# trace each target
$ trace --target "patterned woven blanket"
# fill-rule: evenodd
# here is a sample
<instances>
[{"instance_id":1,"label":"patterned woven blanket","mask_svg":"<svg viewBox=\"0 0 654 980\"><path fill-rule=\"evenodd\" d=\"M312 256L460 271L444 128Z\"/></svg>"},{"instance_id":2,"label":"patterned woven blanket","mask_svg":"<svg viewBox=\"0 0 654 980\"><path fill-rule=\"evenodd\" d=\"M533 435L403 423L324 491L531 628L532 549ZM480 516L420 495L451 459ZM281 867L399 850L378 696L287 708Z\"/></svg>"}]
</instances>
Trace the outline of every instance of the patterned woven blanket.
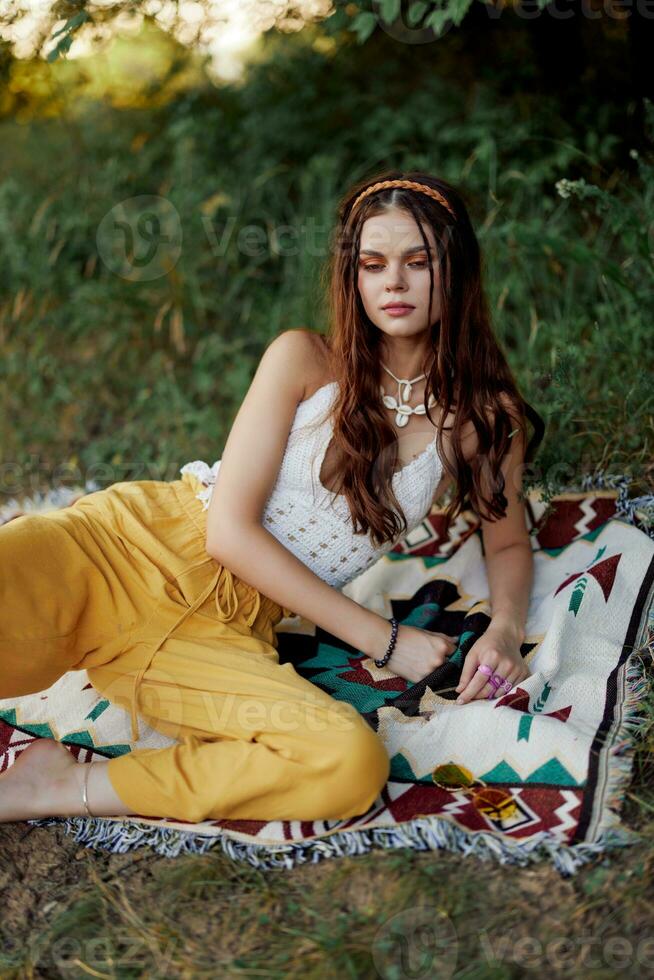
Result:
<instances>
[{"instance_id":1,"label":"patterned woven blanket","mask_svg":"<svg viewBox=\"0 0 654 980\"><path fill-rule=\"evenodd\" d=\"M152 818L49 818L29 822L40 826L61 825L85 845L123 852L145 844L168 856L220 846L229 856L266 869L381 848L445 849L520 866L546 858L566 877L602 852L637 843L641 838L620 821L620 803L630 780L635 739L643 736L648 719L642 703L649 691L654 639L654 496L628 500L623 476L586 478L580 490L556 495L548 509L533 491L526 502L534 552L535 574L522 652L531 675L508 695L458 706L453 703L464 656L489 623L489 599L478 520L472 512L463 513L446 535L441 511L435 510L390 553L342 591L386 617L460 637L458 651L423 681L411 684L302 618L284 619L278 627L280 662L291 661L300 673L337 699L351 702L383 740L392 761L389 782L367 813L347 820L291 821L214 820L196 824ZM96 693L82 670L66 674L47 691L0 702L0 771L5 771L32 740L49 736L65 743L80 761L106 758L141 748L165 746L174 741L148 727L138 744L124 744L125 712ZM68 505L89 489L52 495L0 513L0 524L21 513Z\"/></svg>"}]
</instances>

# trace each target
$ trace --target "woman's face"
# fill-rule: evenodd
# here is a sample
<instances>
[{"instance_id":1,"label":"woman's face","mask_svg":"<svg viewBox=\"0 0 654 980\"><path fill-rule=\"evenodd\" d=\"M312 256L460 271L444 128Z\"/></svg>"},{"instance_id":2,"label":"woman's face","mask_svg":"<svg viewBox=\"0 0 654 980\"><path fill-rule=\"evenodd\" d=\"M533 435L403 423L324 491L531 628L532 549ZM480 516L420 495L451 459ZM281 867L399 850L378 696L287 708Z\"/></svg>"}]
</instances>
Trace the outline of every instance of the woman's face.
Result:
<instances>
[{"instance_id":1,"label":"woman's face","mask_svg":"<svg viewBox=\"0 0 654 980\"><path fill-rule=\"evenodd\" d=\"M430 283L429 265L421 234L413 216L394 207L385 213L366 219L362 227L357 282L364 308L371 321L382 331L390 336L411 337L424 333L440 316L439 270L435 239L431 227L424 225L424 231L430 245L434 276L434 287L431 314L428 318ZM404 315L393 315L392 310L383 309L394 300L412 306Z\"/></svg>"}]
</instances>

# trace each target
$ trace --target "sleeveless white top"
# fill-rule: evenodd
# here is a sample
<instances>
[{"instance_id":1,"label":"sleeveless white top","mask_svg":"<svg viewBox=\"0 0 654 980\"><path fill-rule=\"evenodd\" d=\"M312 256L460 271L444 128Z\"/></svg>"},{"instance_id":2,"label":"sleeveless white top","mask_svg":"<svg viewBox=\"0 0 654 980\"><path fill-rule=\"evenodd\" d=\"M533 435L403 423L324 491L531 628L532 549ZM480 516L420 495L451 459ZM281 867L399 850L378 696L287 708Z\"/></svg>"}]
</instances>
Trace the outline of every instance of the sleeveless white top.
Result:
<instances>
[{"instance_id":1,"label":"sleeveless white top","mask_svg":"<svg viewBox=\"0 0 654 980\"><path fill-rule=\"evenodd\" d=\"M334 381L323 386L298 405L277 479L262 513L262 524L290 551L327 583L339 589L358 576L398 543L402 535L378 548L374 547L368 534L354 534L350 511L344 496L327 490L319 480L320 469L334 431L328 415L337 392L338 382ZM406 534L419 524L430 512L435 492L443 473L443 464L438 454L435 436L424 451L392 475L393 488L408 523ZM208 509L220 463L218 459L210 468L205 461L197 460L181 466L180 473L190 472L205 485L196 496Z\"/></svg>"}]
</instances>

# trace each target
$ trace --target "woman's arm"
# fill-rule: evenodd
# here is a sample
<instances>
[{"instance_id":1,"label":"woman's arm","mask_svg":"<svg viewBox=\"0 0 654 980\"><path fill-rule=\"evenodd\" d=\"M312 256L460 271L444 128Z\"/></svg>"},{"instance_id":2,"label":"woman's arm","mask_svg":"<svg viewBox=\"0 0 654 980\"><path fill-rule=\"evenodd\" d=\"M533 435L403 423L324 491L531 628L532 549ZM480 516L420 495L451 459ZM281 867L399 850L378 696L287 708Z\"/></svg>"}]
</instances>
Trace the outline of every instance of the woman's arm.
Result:
<instances>
[{"instance_id":1,"label":"woman's arm","mask_svg":"<svg viewBox=\"0 0 654 980\"><path fill-rule=\"evenodd\" d=\"M487 664L515 685L530 674L522 660L520 649L525 637L525 628L533 580L533 553L527 526L524 502L518 498L521 491L525 448L520 433L516 432L511 441L511 447L501 466L505 481L504 493L508 502L505 516L493 522L480 518L490 596L491 620L485 632L467 652L460 683L455 690L462 692L459 701L464 703L475 698L487 697L489 690L486 676L477 671L479 664Z\"/></svg>"},{"instance_id":2,"label":"woman's arm","mask_svg":"<svg viewBox=\"0 0 654 980\"><path fill-rule=\"evenodd\" d=\"M486 554L486 567L491 600L491 625L511 633L518 645L524 641L526 620L533 580L533 553L529 543L518 542Z\"/></svg>"},{"instance_id":3,"label":"woman's arm","mask_svg":"<svg viewBox=\"0 0 654 980\"><path fill-rule=\"evenodd\" d=\"M522 642L533 578L533 554L526 519L525 503L518 497L522 490L522 477L524 466L525 444L520 431L516 431L511 439L509 450L503 460L501 467L505 483L504 494L507 499L507 509L504 517L491 521L480 518L491 604L491 624L513 632L515 638ZM512 412L511 404L505 400L507 411Z\"/></svg>"},{"instance_id":4,"label":"woman's arm","mask_svg":"<svg viewBox=\"0 0 654 980\"><path fill-rule=\"evenodd\" d=\"M365 608L324 581L278 541L262 524L262 513L277 478L298 404L302 400L315 355L313 338L303 330L287 330L275 338L266 349L230 431L223 453L207 516L206 552L243 580L283 606L291 609L369 656L382 658L391 636L391 626L387 619Z\"/></svg>"},{"instance_id":5,"label":"woman's arm","mask_svg":"<svg viewBox=\"0 0 654 980\"><path fill-rule=\"evenodd\" d=\"M283 545L266 528L258 524L247 524L223 531L219 544L214 544L211 554L240 578L282 606L286 607L371 657L381 658L387 648L391 635L391 625L385 618L365 608L324 581Z\"/></svg>"}]
</instances>

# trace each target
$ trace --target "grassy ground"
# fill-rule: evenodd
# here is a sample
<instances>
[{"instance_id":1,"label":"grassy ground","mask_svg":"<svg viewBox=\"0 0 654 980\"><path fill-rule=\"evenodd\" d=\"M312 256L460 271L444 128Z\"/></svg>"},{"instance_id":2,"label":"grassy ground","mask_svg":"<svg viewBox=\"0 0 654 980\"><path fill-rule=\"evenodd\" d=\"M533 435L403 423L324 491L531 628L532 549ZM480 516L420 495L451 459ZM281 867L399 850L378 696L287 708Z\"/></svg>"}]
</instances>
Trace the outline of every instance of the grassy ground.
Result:
<instances>
[{"instance_id":1,"label":"grassy ground","mask_svg":"<svg viewBox=\"0 0 654 980\"><path fill-rule=\"evenodd\" d=\"M171 977L358 978L514 978L546 970L550 977L650 976L654 971L654 790L652 753L654 726L636 747L633 779L625 798L623 821L642 835L643 844L601 855L566 880L546 861L522 869L445 851L378 850L352 858L331 859L289 870L261 871L225 856L219 847L203 855L164 859L147 846L124 855L81 847L59 827L42 828L23 823L0 826L0 889L2 893L0 976L5 980L39 977ZM644 703L648 719L654 722L654 696Z\"/></svg>"}]
</instances>

